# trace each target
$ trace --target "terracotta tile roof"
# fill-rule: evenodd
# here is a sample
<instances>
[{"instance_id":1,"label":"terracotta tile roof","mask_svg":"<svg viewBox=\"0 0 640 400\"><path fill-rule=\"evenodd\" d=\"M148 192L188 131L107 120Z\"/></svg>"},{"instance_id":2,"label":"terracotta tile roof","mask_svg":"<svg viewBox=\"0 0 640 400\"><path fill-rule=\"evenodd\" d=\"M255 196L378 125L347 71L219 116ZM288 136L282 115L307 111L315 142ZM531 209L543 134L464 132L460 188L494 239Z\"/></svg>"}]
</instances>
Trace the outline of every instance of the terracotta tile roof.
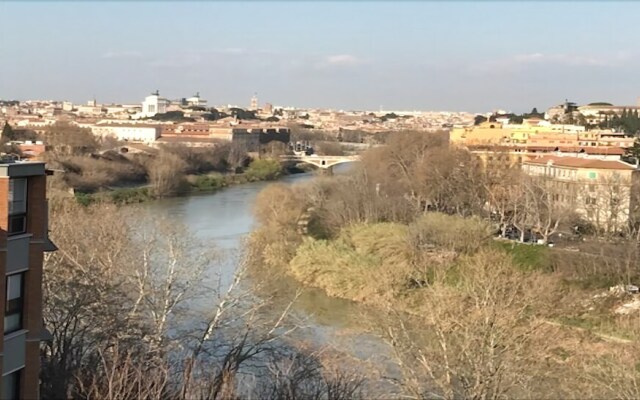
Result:
<instances>
[{"instance_id":1,"label":"terracotta tile roof","mask_svg":"<svg viewBox=\"0 0 640 400\"><path fill-rule=\"evenodd\" d=\"M469 150L474 151L482 150L489 151L505 151L528 152L549 152L572 153L580 153L580 152L592 155L624 155L625 151L623 148L615 146L602 146L596 147L586 146L582 147L564 146L515 146L497 145L493 146L487 145L468 145Z\"/></svg>"},{"instance_id":2,"label":"terracotta tile roof","mask_svg":"<svg viewBox=\"0 0 640 400\"><path fill-rule=\"evenodd\" d=\"M216 138L200 137L178 136L165 136L157 140L158 143L210 143L214 144L216 143L220 143L220 139Z\"/></svg>"},{"instance_id":3,"label":"terracotta tile roof","mask_svg":"<svg viewBox=\"0 0 640 400\"><path fill-rule=\"evenodd\" d=\"M159 128L159 126L158 125L146 124L128 124L122 123L124 124L114 123L110 123L106 124L95 124L94 126L95 128L110 127L132 128Z\"/></svg>"},{"instance_id":4,"label":"terracotta tile roof","mask_svg":"<svg viewBox=\"0 0 640 400\"><path fill-rule=\"evenodd\" d=\"M608 169L619 170L635 170L635 167L622 161L614 160L601 160L589 158L585 158L565 156L555 156L547 155L522 162L526 164L547 165L550 161L553 165L572 168Z\"/></svg>"}]
</instances>

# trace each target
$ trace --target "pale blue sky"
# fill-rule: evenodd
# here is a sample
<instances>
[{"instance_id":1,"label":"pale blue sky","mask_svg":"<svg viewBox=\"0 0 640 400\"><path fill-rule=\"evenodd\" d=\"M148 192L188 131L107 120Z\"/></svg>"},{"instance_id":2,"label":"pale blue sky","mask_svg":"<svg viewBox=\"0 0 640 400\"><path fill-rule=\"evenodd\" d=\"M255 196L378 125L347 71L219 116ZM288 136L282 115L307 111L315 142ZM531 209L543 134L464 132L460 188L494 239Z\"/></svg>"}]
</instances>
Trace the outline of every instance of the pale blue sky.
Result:
<instances>
[{"instance_id":1,"label":"pale blue sky","mask_svg":"<svg viewBox=\"0 0 640 400\"><path fill-rule=\"evenodd\" d=\"M568 99L579 102L604 101L634 105L640 95L640 2L587 2L381 2L276 2L266 1L244 2L12 2L0 1L0 99L52 98L84 102L95 95L99 102L138 102L155 88L169 98L187 97L197 91L213 104L247 104L255 91L261 101L281 105L354 109L393 109L486 111L499 108L523 111L535 106L542 109Z\"/></svg>"}]
</instances>

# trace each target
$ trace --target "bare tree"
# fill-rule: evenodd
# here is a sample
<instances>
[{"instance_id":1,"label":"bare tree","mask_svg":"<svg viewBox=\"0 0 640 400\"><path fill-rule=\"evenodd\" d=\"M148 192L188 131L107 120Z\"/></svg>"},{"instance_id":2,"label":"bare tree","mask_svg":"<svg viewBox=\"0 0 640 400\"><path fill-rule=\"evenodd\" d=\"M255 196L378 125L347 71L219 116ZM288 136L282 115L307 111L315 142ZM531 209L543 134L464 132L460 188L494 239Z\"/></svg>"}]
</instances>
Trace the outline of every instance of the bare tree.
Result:
<instances>
[{"instance_id":1,"label":"bare tree","mask_svg":"<svg viewBox=\"0 0 640 400\"><path fill-rule=\"evenodd\" d=\"M175 155L167 152L160 152L158 156L151 161L148 168L149 178L149 182L154 194L160 197L167 196L178 193L184 183L184 170L186 165L182 159Z\"/></svg>"},{"instance_id":2,"label":"bare tree","mask_svg":"<svg viewBox=\"0 0 640 400\"><path fill-rule=\"evenodd\" d=\"M515 272L507 256L492 252L482 253L463 264L459 271L459 284L451 286L448 274L435 272L434 282L421 290L420 302L422 311L409 318L396 314L388 328L389 341L394 350L404 378L403 383L408 392L416 398L442 397L448 399L464 398L475 399L492 399L527 396L526 384L540 378L544 370L534 368L544 350L537 339L542 323L537 320L535 314L545 308L553 290L549 278L539 275L526 275Z\"/></svg>"},{"instance_id":3,"label":"bare tree","mask_svg":"<svg viewBox=\"0 0 640 400\"><path fill-rule=\"evenodd\" d=\"M269 307L269 299L256 299L240 285L244 275L244 267L240 266L234 277L211 274L217 258L183 229L161 218L147 216L141 209L121 208L100 204L84 208L70 203L61 203L54 210L52 236L61 251L47 255L45 266L45 324L52 331L53 339L43 350L42 393L47 398L85 398L97 396L113 399L138 397L161 398L227 398L238 390L236 376L248 362L280 345L278 341L296 327L287 320L290 304L274 318Z\"/></svg>"},{"instance_id":4,"label":"bare tree","mask_svg":"<svg viewBox=\"0 0 640 400\"><path fill-rule=\"evenodd\" d=\"M61 156L67 156L83 154L94 152L99 146L98 140L93 134L90 129L80 127L71 123L62 121L58 121L46 129L44 136L45 140L55 154Z\"/></svg>"},{"instance_id":5,"label":"bare tree","mask_svg":"<svg viewBox=\"0 0 640 400\"><path fill-rule=\"evenodd\" d=\"M550 179L542 177L529 177L524 180L524 212L528 226L542 237L542 243L545 244L549 241L549 237L557 232L560 223L567 215L568 210L564 207L563 203L554 198L555 193L551 186L554 182Z\"/></svg>"}]
</instances>

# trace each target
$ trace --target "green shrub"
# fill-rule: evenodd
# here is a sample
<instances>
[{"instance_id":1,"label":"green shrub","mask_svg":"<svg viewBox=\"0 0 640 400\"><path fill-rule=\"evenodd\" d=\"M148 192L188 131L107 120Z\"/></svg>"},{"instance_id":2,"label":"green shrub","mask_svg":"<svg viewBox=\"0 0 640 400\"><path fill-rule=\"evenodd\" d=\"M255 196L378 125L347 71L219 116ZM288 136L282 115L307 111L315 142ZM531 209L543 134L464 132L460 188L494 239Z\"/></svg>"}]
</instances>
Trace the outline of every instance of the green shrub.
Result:
<instances>
[{"instance_id":1,"label":"green shrub","mask_svg":"<svg viewBox=\"0 0 640 400\"><path fill-rule=\"evenodd\" d=\"M89 193L75 192L74 196L75 196L76 201L83 206L88 206L96 201L93 195Z\"/></svg>"},{"instance_id":2,"label":"green shrub","mask_svg":"<svg viewBox=\"0 0 640 400\"><path fill-rule=\"evenodd\" d=\"M255 181L274 180L278 178L282 175L282 166L278 160L270 159L258 159L251 162L249 166L246 170L244 174L249 181Z\"/></svg>"},{"instance_id":3,"label":"green shrub","mask_svg":"<svg viewBox=\"0 0 640 400\"><path fill-rule=\"evenodd\" d=\"M119 204L126 204L139 203L154 199L150 192L148 188L124 188L115 190L109 193L110 200L114 203Z\"/></svg>"},{"instance_id":4,"label":"green shrub","mask_svg":"<svg viewBox=\"0 0 640 400\"><path fill-rule=\"evenodd\" d=\"M547 272L551 272L552 268L550 256L550 249L545 246L519 243L511 241L495 241L493 245L509 254L512 258L514 265L525 271L529 271L538 270Z\"/></svg>"},{"instance_id":5,"label":"green shrub","mask_svg":"<svg viewBox=\"0 0 640 400\"><path fill-rule=\"evenodd\" d=\"M491 232L490 225L485 221L477 217L466 218L438 213L427 213L418 219L409 226L409 239L415 250L422 250L432 248L440 250L445 250L454 251L460 253L472 254L491 240Z\"/></svg>"},{"instance_id":6,"label":"green shrub","mask_svg":"<svg viewBox=\"0 0 640 400\"><path fill-rule=\"evenodd\" d=\"M194 182L191 183L194 189L200 191L214 191L222 188L227 186L227 181L223 175L215 174L217 175L200 175L196 177Z\"/></svg>"},{"instance_id":7,"label":"green shrub","mask_svg":"<svg viewBox=\"0 0 640 400\"><path fill-rule=\"evenodd\" d=\"M395 295L405 287L411 273L406 236L406 226L392 223L378 223L376 224L362 224L343 229L338 238L330 241L307 238L298 248L295 256L290 263L290 271L295 278L310 286L321 288L331 296L375 303Z\"/></svg>"}]
</instances>

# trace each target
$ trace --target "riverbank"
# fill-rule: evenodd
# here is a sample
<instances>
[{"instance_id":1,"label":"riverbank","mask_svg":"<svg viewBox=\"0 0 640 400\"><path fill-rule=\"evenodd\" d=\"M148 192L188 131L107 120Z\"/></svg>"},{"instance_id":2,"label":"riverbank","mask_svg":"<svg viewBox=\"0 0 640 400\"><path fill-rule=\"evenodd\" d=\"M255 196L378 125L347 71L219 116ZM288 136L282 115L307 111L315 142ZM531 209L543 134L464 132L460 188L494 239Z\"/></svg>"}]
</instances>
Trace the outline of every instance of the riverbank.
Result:
<instances>
[{"instance_id":1,"label":"riverbank","mask_svg":"<svg viewBox=\"0 0 640 400\"><path fill-rule=\"evenodd\" d=\"M148 184L143 186L116 188L91 193L75 192L74 197L79 203L85 206L97 202L103 202L121 205L142 203L163 198L186 196L194 194L214 193L227 187L254 182L269 181L276 181L288 175L308 172L295 167L287 168L276 168L263 162L257 165L253 163L243 172L226 174L215 172L197 175L187 175L181 186L173 193L166 195L155 194L153 188ZM272 160L257 160L270 162Z\"/></svg>"},{"instance_id":2,"label":"riverbank","mask_svg":"<svg viewBox=\"0 0 640 400\"><path fill-rule=\"evenodd\" d=\"M621 255L618 259L613 259L607 254L600 255L576 253L563 249L494 240L489 225L479 219L457 217L434 213L424 216L409 224L384 222L352 224L343 228L331 238L319 238L312 235L301 236L297 242L290 239L288 250L275 240L265 243L264 238L270 236L259 230L253 235L258 261L266 268L277 269L294 279L303 286L322 290L326 295L383 309L391 308L412 315L422 315L428 312L423 297L430 291L430 285L437 283L454 290L469 283L465 279L469 266L489 260L491 264L505 264L503 272L511 280L519 282L544 280L544 295L556 296L553 310L544 309L544 318L569 328L581 328L598 336L607 335L624 340L640 340L640 332L633 329L628 316L616 314L616 310L624 304L635 301L635 297L626 293L612 293L609 289L626 281L623 276L628 259ZM276 251L290 256L276 258L270 255Z\"/></svg>"},{"instance_id":3,"label":"riverbank","mask_svg":"<svg viewBox=\"0 0 640 400\"><path fill-rule=\"evenodd\" d=\"M596 371L602 357L607 357L615 368L622 368L635 361L628 356L640 338L637 314L622 314L618 310L627 310L640 296L627 293L621 283L637 281L636 252L623 243L600 246L601 254L586 254L554 247L528 245L495 240L491 224L478 217L464 217L435 212L395 216L393 223L386 213L389 208L384 197L362 193L363 201L355 201L359 189L352 178L316 182L313 189L270 186L258 196L255 209L260 224L251 236L252 265L268 279L278 280L283 273L305 287L320 290L328 296L366 305L377 310L367 323L372 331L388 340L405 374L420 377L424 382L447 377L430 375L432 370L446 364L453 376L490 381L494 376L484 376L486 363L504 366L501 379L517 381L529 379L545 383L524 393L515 386L510 388L510 397L567 397L585 382L577 371ZM416 354L420 355L421 364L416 364ZM426 389L418 384L417 391ZM441 392L451 389L445 385Z\"/></svg>"}]
</instances>

